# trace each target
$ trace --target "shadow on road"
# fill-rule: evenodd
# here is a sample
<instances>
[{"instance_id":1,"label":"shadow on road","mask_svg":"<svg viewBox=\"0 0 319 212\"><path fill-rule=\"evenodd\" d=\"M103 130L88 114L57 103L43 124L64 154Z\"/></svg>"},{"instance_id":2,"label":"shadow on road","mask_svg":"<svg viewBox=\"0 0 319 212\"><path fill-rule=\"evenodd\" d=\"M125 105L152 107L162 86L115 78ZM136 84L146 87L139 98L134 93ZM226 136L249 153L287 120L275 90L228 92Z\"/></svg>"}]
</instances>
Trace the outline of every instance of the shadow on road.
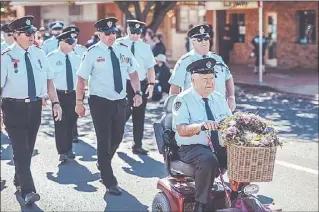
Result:
<instances>
[{"instance_id":1,"label":"shadow on road","mask_svg":"<svg viewBox=\"0 0 319 212\"><path fill-rule=\"evenodd\" d=\"M92 146L87 143L80 140L80 142L75 144L73 144L73 150L76 154L76 156L80 156L79 160L84 161L95 161L98 159L91 157L95 155L96 155L96 149Z\"/></svg>"},{"instance_id":2,"label":"shadow on road","mask_svg":"<svg viewBox=\"0 0 319 212\"><path fill-rule=\"evenodd\" d=\"M271 198L263 195L257 195L258 200L263 204L272 204L274 201L275 200Z\"/></svg>"},{"instance_id":3,"label":"shadow on road","mask_svg":"<svg viewBox=\"0 0 319 212\"><path fill-rule=\"evenodd\" d=\"M311 100L292 95L271 91L253 86L236 86L236 97L237 107L236 111L244 111L254 113L256 113L261 116L272 120L278 127L280 135L287 136L291 136L295 138L309 140L318 142L318 102Z\"/></svg>"},{"instance_id":4,"label":"shadow on road","mask_svg":"<svg viewBox=\"0 0 319 212\"><path fill-rule=\"evenodd\" d=\"M56 175L56 178L55 175L54 177L52 172L47 172L47 177L48 179L60 184L67 185L73 184L77 187L74 187L75 190L83 192L93 192L97 191L97 188L87 183L97 181L100 177L99 178L99 173L92 174L86 167L80 164L76 161L75 160L71 160L67 162L59 165L59 170Z\"/></svg>"},{"instance_id":5,"label":"shadow on road","mask_svg":"<svg viewBox=\"0 0 319 212\"><path fill-rule=\"evenodd\" d=\"M115 211L132 211L132 210L141 212L148 211L148 206L147 206L143 204L135 197L129 193L125 190L121 188L122 192L122 195L120 196L116 196L110 195L106 193L104 196L104 199L106 203L106 207L104 211L112 212Z\"/></svg>"},{"instance_id":6,"label":"shadow on road","mask_svg":"<svg viewBox=\"0 0 319 212\"><path fill-rule=\"evenodd\" d=\"M4 185L7 183L6 182L6 180L1 180L1 191L5 189L6 188L8 187Z\"/></svg>"},{"instance_id":7,"label":"shadow on road","mask_svg":"<svg viewBox=\"0 0 319 212\"><path fill-rule=\"evenodd\" d=\"M118 156L124 161L130 165L132 167L123 167L122 169L126 172L130 174L146 178L151 178L156 177L161 178L166 176L165 166L162 162L157 161L146 155L139 155L143 162L139 161L136 160L132 158L125 153L121 152L117 152Z\"/></svg>"},{"instance_id":8,"label":"shadow on road","mask_svg":"<svg viewBox=\"0 0 319 212\"><path fill-rule=\"evenodd\" d=\"M15 192L17 202L18 201L19 202L21 209L22 212L43 212L43 210L38 207L36 203L33 204L29 206L25 205L24 201L19 192L17 192L19 191Z\"/></svg>"}]
</instances>

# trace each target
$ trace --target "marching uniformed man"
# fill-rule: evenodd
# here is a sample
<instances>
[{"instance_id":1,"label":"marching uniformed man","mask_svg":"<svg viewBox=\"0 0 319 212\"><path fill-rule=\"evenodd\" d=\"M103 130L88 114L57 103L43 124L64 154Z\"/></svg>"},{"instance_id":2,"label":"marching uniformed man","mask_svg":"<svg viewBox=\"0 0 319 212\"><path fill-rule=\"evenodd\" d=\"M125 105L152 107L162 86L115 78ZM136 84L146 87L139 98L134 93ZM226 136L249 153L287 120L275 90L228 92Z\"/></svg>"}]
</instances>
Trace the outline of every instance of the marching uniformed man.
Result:
<instances>
[{"instance_id":1,"label":"marching uniformed man","mask_svg":"<svg viewBox=\"0 0 319 212\"><path fill-rule=\"evenodd\" d=\"M209 194L219 167L224 170L227 166L227 156L225 148L220 146L218 134L217 130L219 121L232 114L223 95L217 92L214 92L216 83L214 70L216 61L212 58L205 58L193 62L186 68L187 72L191 74L191 81L192 87L181 93L175 98L173 106L173 128L176 132L175 137L177 143L180 147L178 151L181 160L186 163L193 165L196 169L195 174L195 206L194 211L205 211L205 206L208 202ZM206 128L209 134L214 148L214 153L209 145L208 137L204 131L201 131L203 126Z\"/></svg>"},{"instance_id":2,"label":"marching uniformed man","mask_svg":"<svg viewBox=\"0 0 319 212\"><path fill-rule=\"evenodd\" d=\"M234 111L236 107L235 98L235 91L233 78L227 66L221 57L215 53L209 51L209 47L210 45L209 41L210 37L209 33L210 31L209 26L204 24L196 26L190 29L188 33L188 37L190 37L194 49L184 55L179 59L174 68L173 72L169 81L171 85L170 94L177 94L184 90L188 89L191 85L191 80L190 73L186 73L186 67L191 63L197 60L208 57L213 58L217 61L215 69L216 75L216 90L223 95L226 99L231 111Z\"/></svg>"},{"instance_id":3,"label":"marching uniformed man","mask_svg":"<svg viewBox=\"0 0 319 212\"><path fill-rule=\"evenodd\" d=\"M46 55L55 50L59 47L59 43L56 37L60 34L61 34L64 26L63 22L59 21L55 21L50 24L49 27L51 31L52 37L44 41L42 47L43 51L47 54Z\"/></svg>"},{"instance_id":4,"label":"marching uniformed man","mask_svg":"<svg viewBox=\"0 0 319 212\"><path fill-rule=\"evenodd\" d=\"M59 42L59 48L52 52L47 55L49 61L53 69L54 73L54 82L56 86L57 92L61 107L63 111L63 116L61 121L55 121L55 137L56 145L59 156L59 161L65 162L68 158L72 159L76 157L72 149L72 142L73 138L72 133L74 127L75 127L78 116L74 109L76 100L75 87L77 78L76 73L80 65L81 60L80 56L74 53L73 49L73 45L75 41L72 35L72 31L67 31L56 37Z\"/></svg>"},{"instance_id":5,"label":"marching uniformed man","mask_svg":"<svg viewBox=\"0 0 319 212\"><path fill-rule=\"evenodd\" d=\"M3 31L4 39L4 40L1 44L1 51L2 51L14 43L14 39L12 30L9 28L9 24L5 24L1 27L1 31Z\"/></svg>"},{"instance_id":6,"label":"marching uniformed man","mask_svg":"<svg viewBox=\"0 0 319 212\"><path fill-rule=\"evenodd\" d=\"M153 94L154 87L155 81L155 75L154 66L157 65L151 49L149 45L144 42L140 39L143 28L146 24L137 20L127 20L127 36L117 40L122 43L128 46L138 63L140 68L137 70L141 86L142 95L143 99L143 103L138 107L133 107L133 99L135 95L135 92L131 85L129 78L128 79L126 88L127 88L128 105L127 112L126 116L128 120L132 114L134 144L132 148L134 154L147 154L146 150L142 148L142 143L144 128L145 111L147 102L147 100L151 98Z\"/></svg>"},{"instance_id":7,"label":"marching uniformed man","mask_svg":"<svg viewBox=\"0 0 319 212\"><path fill-rule=\"evenodd\" d=\"M61 120L62 112L53 81L53 72L45 53L37 47L33 46L35 32L32 24L33 16L25 16L14 21L9 24L9 28L14 31L15 43L8 47L1 55L1 90L3 117L7 132L12 144L13 152L13 158L15 166L15 171L14 184L21 193L21 195L24 199L26 204L31 204L40 199L39 195L36 191L30 168L32 155L38 131L41 121L42 98L48 95L52 102L55 121Z\"/></svg>"},{"instance_id":8,"label":"marching uniformed man","mask_svg":"<svg viewBox=\"0 0 319 212\"><path fill-rule=\"evenodd\" d=\"M124 44L115 41L117 29L116 26L117 19L113 17L97 21L94 25L99 33L100 41L96 44L90 47L84 55L79 69L77 73L78 79L76 94L76 107L75 109L79 116L85 116L85 109L83 103L83 98L85 86L85 80L89 79L89 98L88 100L95 130L97 139L97 145L98 167L101 172L101 176L103 183L106 187L108 193L115 195L120 195L121 191L119 187L111 166L111 161L123 137L126 118L126 108L127 104L126 95L126 76L129 74L132 86L136 94L133 99L135 107L139 107L142 102L140 83L137 71L138 65L128 46Z\"/></svg>"},{"instance_id":9,"label":"marching uniformed man","mask_svg":"<svg viewBox=\"0 0 319 212\"><path fill-rule=\"evenodd\" d=\"M68 31L72 31L72 35L75 40L75 41L72 46L73 46L73 52L80 56L80 58L82 58L87 49L87 48L82 45L78 44L78 36L80 32L79 28L74 26L68 26L70 27L66 27L63 31L64 32ZM76 123L73 129L73 133L72 131L73 137L73 143L77 143L79 142L78 135L79 137L78 130L77 123Z\"/></svg>"},{"instance_id":10,"label":"marching uniformed man","mask_svg":"<svg viewBox=\"0 0 319 212\"><path fill-rule=\"evenodd\" d=\"M75 26L70 26L63 29L63 32L71 31L73 32L72 35L75 40L74 44L73 45L74 54L75 53L77 54L82 58L87 49L82 45L78 44L78 36L80 32L79 28Z\"/></svg>"}]
</instances>

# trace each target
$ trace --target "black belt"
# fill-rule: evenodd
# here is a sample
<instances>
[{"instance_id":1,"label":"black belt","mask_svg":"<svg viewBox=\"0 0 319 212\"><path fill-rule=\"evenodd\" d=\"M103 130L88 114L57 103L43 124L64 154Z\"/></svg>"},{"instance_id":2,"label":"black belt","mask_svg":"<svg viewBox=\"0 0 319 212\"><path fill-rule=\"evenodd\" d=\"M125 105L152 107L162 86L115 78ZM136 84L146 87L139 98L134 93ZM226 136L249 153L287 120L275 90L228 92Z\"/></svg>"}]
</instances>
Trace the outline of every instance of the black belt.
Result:
<instances>
[{"instance_id":1,"label":"black belt","mask_svg":"<svg viewBox=\"0 0 319 212\"><path fill-rule=\"evenodd\" d=\"M40 101L43 99L40 97L36 97L33 99L27 98L23 99L7 98L3 98L3 101L17 102L22 103L27 103Z\"/></svg>"},{"instance_id":2,"label":"black belt","mask_svg":"<svg viewBox=\"0 0 319 212\"><path fill-rule=\"evenodd\" d=\"M58 93L70 94L75 92L75 90L70 91L66 90L57 90L57 94Z\"/></svg>"}]
</instances>

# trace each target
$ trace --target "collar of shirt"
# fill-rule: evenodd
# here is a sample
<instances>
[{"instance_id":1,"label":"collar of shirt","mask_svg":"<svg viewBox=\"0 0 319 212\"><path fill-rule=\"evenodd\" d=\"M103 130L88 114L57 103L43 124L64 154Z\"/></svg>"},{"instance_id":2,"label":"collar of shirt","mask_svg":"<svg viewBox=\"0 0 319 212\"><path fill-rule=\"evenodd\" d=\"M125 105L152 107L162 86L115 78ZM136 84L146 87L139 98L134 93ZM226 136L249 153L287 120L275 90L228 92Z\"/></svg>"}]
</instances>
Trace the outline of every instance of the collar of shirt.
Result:
<instances>
[{"instance_id":1,"label":"collar of shirt","mask_svg":"<svg viewBox=\"0 0 319 212\"><path fill-rule=\"evenodd\" d=\"M99 41L97 45L105 51L110 51L109 48L110 47L106 45L101 41ZM113 50L115 49L116 43L115 41L112 46Z\"/></svg>"},{"instance_id":2,"label":"collar of shirt","mask_svg":"<svg viewBox=\"0 0 319 212\"><path fill-rule=\"evenodd\" d=\"M31 48L31 46L26 50L21 47L18 43L14 43L12 49L15 49L16 50L20 53L24 55L26 51L27 52L30 54L32 53Z\"/></svg>"},{"instance_id":3,"label":"collar of shirt","mask_svg":"<svg viewBox=\"0 0 319 212\"><path fill-rule=\"evenodd\" d=\"M74 51L72 51L67 54L66 54L60 49L62 48L58 48L58 52L61 56L66 57L66 55L70 56L68 57L72 56L72 52Z\"/></svg>"},{"instance_id":4,"label":"collar of shirt","mask_svg":"<svg viewBox=\"0 0 319 212\"><path fill-rule=\"evenodd\" d=\"M191 92L194 97L196 101L201 102L203 104L204 103L203 98L205 97L203 97L198 93L196 91L192 86L191 90L192 88ZM211 101L213 101L213 99L212 95L209 95L207 98Z\"/></svg>"},{"instance_id":5,"label":"collar of shirt","mask_svg":"<svg viewBox=\"0 0 319 212\"><path fill-rule=\"evenodd\" d=\"M199 53L195 50L194 51L194 55L195 55L200 58L203 58L204 55L203 55ZM205 56L208 57L210 56L210 52L208 52Z\"/></svg>"}]
</instances>

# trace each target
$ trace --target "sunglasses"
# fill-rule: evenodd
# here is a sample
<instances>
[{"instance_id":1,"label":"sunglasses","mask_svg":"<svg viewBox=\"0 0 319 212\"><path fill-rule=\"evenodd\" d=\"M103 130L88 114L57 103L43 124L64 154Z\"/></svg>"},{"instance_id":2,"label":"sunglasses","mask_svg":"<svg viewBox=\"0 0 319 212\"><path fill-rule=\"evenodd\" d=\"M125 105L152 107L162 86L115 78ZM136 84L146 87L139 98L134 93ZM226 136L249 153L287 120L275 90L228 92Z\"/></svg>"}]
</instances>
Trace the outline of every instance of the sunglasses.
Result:
<instances>
[{"instance_id":1,"label":"sunglasses","mask_svg":"<svg viewBox=\"0 0 319 212\"><path fill-rule=\"evenodd\" d=\"M76 39L70 38L66 39L65 38L64 42L70 45L74 44L75 40Z\"/></svg>"},{"instance_id":2,"label":"sunglasses","mask_svg":"<svg viewBox=\"0 0 319 212\"><path fill-rule=\"evenodd\" d=\"M140 35L142 33L138 31L139 32L133 31L131 31L131 34L135 35L134 34Z\"/></svg>"},{"instance_id":3,"label":"sunglasses","mask_svg":"<svg viewBox=\"0 0 319 212\"><path fill-rule=\"evenodd\" d=\"M19 32L19 36L20 34L24 34L28 37L35 36L35 32Z\"/></svg>"},{"instance_id":4,"label":"sunglasses","mask_svg":"<svg viewBox=\"0 0 319 212\"><path fill-rule=\"evenodd\" d=\"M104 32L105 35L108 36L112 34L113 34L113 35L117 33L115 32Z\"/></svg>"},{"instance_id":5,"label":"sunglasses","mask_svg":"<svg viewBox=\"0 0 319 212\"><path fill-rule=\"evenodd\" d=\"M199 43L203 41L208 41L210 39L208 38L197 38L197 42L199 42Z\"/></svg>"}]
</instances>

